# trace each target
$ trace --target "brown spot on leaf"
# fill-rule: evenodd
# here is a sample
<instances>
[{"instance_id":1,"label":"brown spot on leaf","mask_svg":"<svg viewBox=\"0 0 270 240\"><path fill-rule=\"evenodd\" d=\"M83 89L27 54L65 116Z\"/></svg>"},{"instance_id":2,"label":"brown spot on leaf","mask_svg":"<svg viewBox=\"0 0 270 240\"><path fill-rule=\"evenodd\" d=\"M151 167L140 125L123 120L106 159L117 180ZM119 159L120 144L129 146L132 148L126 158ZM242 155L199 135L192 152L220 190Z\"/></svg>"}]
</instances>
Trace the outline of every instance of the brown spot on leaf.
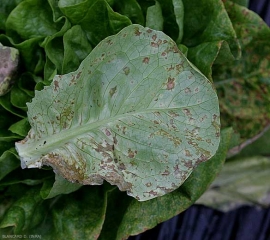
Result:
<instances>
[{"instance_id":1,"label":"brown spot on leaf","mask_svg":"<svg viewBox=\"0 0 270 240\"><path fill-rule=\"evenodd\" d=\"M151 46L155 48L157 48L161 45L162 41L162 40L159 39L157 42L151 42Z\"/></svg>"},{"instance_id":2,"label":"brown spot on leaf","mask_svg":"<svg viewBox=\"0 0 270 240\"><path fill-rule=\"evenodd\" d=\"M162 173L161 174L161 175L166 176L170 175L170 173L167 169Z\"/></svg>"},{"instance_id":3,"label":"brown spot on leaf","mask_svg":"<svg viewBox=\"0 0 270 240\"><path fill-rule=\"evenodd\" d=\"M174 83L175 79L176 78L173 78L169 77L166 86L167 84L167 90L172 90L175 86L175 81Z\"/></svg>"},{"instance_id":4,"label":"brown spot on leaf","mask_svg":"<svg viewBox=\"0 0 270 240\"><path fill-rule=\"evenodd\" d=\"M77 76L76 74L76 79L77 79L81 76L81 72L78 72Z\"/></svg>"},{"instance_id":5,"label":"brown spot on leaf","mask_svg":"<svg viewBox=\"0 0 270 240\"><path fill-rule=\"evenodd\" d=\"M200 122L203 122L206 118L207 120L207 115L205 115L200 118Z\"/></svg>"},{"instance_id":6,"label":"brown spot on leaf","mask_svg":"<svg viewBox=\"0 0 270 240\"><path fill-rule=\"evenodd\" d=\"M216 132L216 137L220 137L220 127L219 118L215 113L213 116L212 126L215 128Z\"/></svg>"},{"instance_id":7,"label":"brown spot on leaf","mask_svg":"<svg viewBox=\"0 0 270 240\"><path fill-rule=\"evenodd\" d=\"M205 156L207 155L201 154L199 158L196 160L195 165L199 165L198 164L205 161L209 159L209 157Z\"/></svg>"},{"instance_id":8,"label":"brown spot on leaf","mask_svg":"<svg viewBox=\"0 0 270 240\"><path fill-rule=\"evenodd\" d=\"M162 129L158 131L157 130L156 135L159 135L165 137L169 140L173 142L176 148L178 146L182 143L182 140L179 138L174 136L168 132L167 132Z\"/></svg>"},{"instance_id":9,"label":"brown spot on leaf","mask_svg":"<svg viewBox=\"0 0 270 240\"><path fill-rule=\"evenodd\" d=\"M157 46L159 45L155 42L151 42L151 46L155 48L159 47Z\"/></svg>"},{"instance_id":10,"label":"brown spot on leaf","mask_svg":"<svg viewBox=\"0 0 270 240\"><path fill-rule=\"evenodd\" d=\"M193 147L197 148L198 144L199 143L194 142L196 141L190 140L189 139L188 144L193 146Z\"/></svg>"},{"instance_id":11,"label":"brown spot on leaf","mask_svg":"<svg viewBox=\"0 0 270 240\"><path fill-rule=\"evenodd\" d=\"M134 32L136 36L140 36L142 32L139 31L139 28L135 28L135 31Z\"/></svg>"},{"instance_id":12,"label":"brown spot on leaf","mask_svg":"<svg viewBox=\"0 0 270 240\"><path fill-rule=\"evenodd\" d=\"M72 84L76 84L75 76L73 74L71 81L69 85L70 87Z\"/></svg>"},{"instance_id":13,"label":"brown spot on leaf","mask_svg":"<svg viewBox=\"0 0 270 240\"><path fill-rule=\"evenodd\" d=\"M176 53L180 52L177 46L175 45L174 44L173 51L175 53Z\"/></svg>"},{"instance_id":14,"label":"brown spot on leaf","mask_svg":"<svg viewBox=\"0 0 270 240\"><path fill-rule=\"evenodd\" d=\"M69 163L71 162L59 155L60 154L50 153L45 156L42 159L43 164L47 165L52 167L56 173L67 179L72 182L76 182L83 183L84 179L84 175L86 167L84 162L82 160L83 165L78 165L77 166L75 162Z\"/></svg>"},{"instance_id":15,"label":"brown spot on leaf","mask_svg":"<svg viewBox=\"0 0 270 240\"><path fill-rule=\"evenodd\" d=\"M153 40L155 41L157 37L157 35L155 33L152 37Z\"/></svg>"},{"instance_id":16,"label":"brown spot on leaf","mask_svg":"<svg viewBox=\"0 0 270 240\"><path fill-rule=\"evenodd\" d=\"M151 195L156 196L158 195L157 192L156 192L152 190L148 193Z\"/></svg>"},{"instance_id":17,"label":"brown spot on leaf","mask_svg":"<svg viewBox=\"0 0 270 240\"><path fill-rule=\"evenodd\" d=\"M168 112L170 116L174 117L178 117L179 115L179 114L171 110Z\"/></svg>"},{"instance_id":18,"label":"brown spot on leaf","mask_svg":"<svg viewBox=\"0 0 270 240\"><path fill-rule=\"evenodd\" d=\"M111 97L115 94L117 90L117 86L115 86L115 87L110 89L109 93Z\"/></svg>"},{"instance_id":19,"label":"brown spot on leaf","mask_svg":"<svg viewBox=\"0 0 270 240\"><path fill-rule=\"evenodd\" d=\"M54 81L54 91L58 91L59 87L59 82L58 81Z\"/></svg>"},{"instance_id":20,"label":"brown spot on leaf","mask_svg":"<svg viewBox=\"0 0 270 240\"><path fill-rule=\"evenodd\" d=\"M185 93L191 93L191 91L189 87L185 88Z\"/></svg>"},{"instance_id":21,"label":"brown spot on leaf","mask_svg":"<svg viewBox=\"0 0 270 240\"><path fill-rule=\"evenodd\" d=\"M126 170L126 165L125 167L124 163L120 163L119 165L119 169L122 170Z\"/></svg>"},{"instance_id":22,"label":"brown spot on leaf","mask_svg":"<svg viewBox=\"0 0 270 240\"><path fill-rule=\"evenodd\" d=\"M150 57L146 57L143 59L143 63L148 64L150 59L148 58Z\"/></svg>"},{"instance_id":23,"label":"brown spot on leaf","mask_svg":"<svg viewBox=\"0 0 270 240\"><path fill-rule=\"evenodd\" d=\"M123 70L125 75L129 75L130 71L130 68L128 67L124 67Z\"/></svg>"},{"instance_id":24,"label":"brown spot on leaf","mask_svg":"<svg viewBox=\"0 0 270 240\"><path fill-rule=\"evenodd\" d=\"M105 146L101 145L103 144L97 143L96 144L93 140L93 142L96 146L96 148L94 148L95 151L99 153L101 153L101 154L104 158L114 160L112 159L111 159L111 155L109 153L113 151L113 145L108 144L105 140Z\"/></svg>"},{"instance_id":25,"label":"brown spot on leaf","mask_svg":"<svg viewBox=\"0 0 270 240\"><path fill-rule=\"evenodd\" d=\"M137 152L136 150L134 151L133 151L130 149L128 149L128 157L130 158L134 158L136 156Z\"/></svg>"},{"instance_id":26,"label":"brown spot on leaf","mask_svg":"<svg viewBox=\"0 0 270 240\"><path fill-rule=\"evenodd\" d=\"M105 42L109 45L112 45L114 43L110 40L110 39L106 41L108 42Z\"/></svg>"},{"instance_id":27,"label":"brown spot on leaf","mask_svg":"<svg viewBox=\"0 0 270 240\"><path fill-rule=\"evenodd\" d=\"M104 177L105 180L109 182L109 183L113 185L117 185L118 187L121 191L126 191L131 189L132 188L132 184L128 182L126 182L120 174L114 170L115 171L111 171L107 173Z\"/></svg>"},{"instance_id":28,"label":"brown spot on leaf","mask_svg":"<svg viewBox=\"0 0 270 240\"><path fill-rule=\"evenodd\" d=\"M175 70L174 69L174 67L172 65L168 68L166 69L169 71Z\"/></svg>"},{"instance_id":29,"label":"brown spot on leaf","mask_svg":"<svg viewBox=\"0 0 270 240\"><path fill-rule=\"evenodd\" d=\"M189 109L185 108L184 107L183 111L185 114L186 115L190 117L191 115L192 117L192 115Z\"/></svg>"},{"instance_id":30,"label":"brown spot on leaf","mask_svg":"<svg viewBox=\"0 0 270 240\"><path fill-rule=\"evenodd\" d=\"M188 168L193 168L193 164L191 160L186 161L184 162L184 166Z\"/></svg>"},{"instance_id":31,"label":"brown spot on leaf","mask_svg":"<svg viewBox=\"0 0 270 240\"><path fill-rule=\"evenodd\" d=\"M106 136L110 136L111 134L111 132L107 129L105 129L105 132Z\"/></svg>"},{"instance_id":32,"label":"brown spot on leaf","mask_svg":"<svg viewBox=\"0 0 270 240\"><path fill-rule=\"evenodd\" d=\"M183 65L181 64L177 64L176 66L176 70L179 72L183 69Z\"/></svg>"},{"instance_id":33,"label":"brown spot on leaf","mask_svg":"<svg viewBox=\"0 0 270 240\"><path fill-rule=\"evenodd\" d=\"M189 150L185 149L185 154L187 157L191 157L192 155Z\"/></svg>"},{"instance_id":34,"label":"brown spot on leaf","mask_svg":"<svg viewBox=\"0 0 270 240\"><path fill-rule=\"evenodd\" d=\"M126 132L126 128L125 125L122 129L122 132L125 136Z\"/></svg>"}]
</instances>

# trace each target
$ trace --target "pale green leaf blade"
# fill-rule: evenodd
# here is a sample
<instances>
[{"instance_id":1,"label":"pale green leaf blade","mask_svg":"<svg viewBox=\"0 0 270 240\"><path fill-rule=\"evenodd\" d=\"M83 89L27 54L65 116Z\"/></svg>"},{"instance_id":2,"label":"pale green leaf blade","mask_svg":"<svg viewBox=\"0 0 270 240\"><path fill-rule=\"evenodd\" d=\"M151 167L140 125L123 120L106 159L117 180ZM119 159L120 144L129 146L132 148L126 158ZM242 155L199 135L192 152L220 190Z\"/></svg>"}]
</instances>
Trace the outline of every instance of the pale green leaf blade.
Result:
<instances>
[{"instance_id":1,"label":"pale green leaf blade","mask_svg":"<svg viewBox=\"0 0 270 240\"><path fill-rule=\"evenodd\" d=\"M44 164L52 166L56 173L69 180L83 184L101 184L105 180L141 201L160 196L177 188L182 184L198 164L211 158L215 153L219 144L220 133L218 99L215 91L210 81L191 65L172 40L162 32L156 31L137 25L132 25L125 28L116 35L104 39L81 64L78 70L69 74L56 76L51 85L38 92L32 102L28 104L28 117L32 128L27 137L22 141L15 144L20 156L22 167L39 167Z\"/></svg>"}]
</instances>

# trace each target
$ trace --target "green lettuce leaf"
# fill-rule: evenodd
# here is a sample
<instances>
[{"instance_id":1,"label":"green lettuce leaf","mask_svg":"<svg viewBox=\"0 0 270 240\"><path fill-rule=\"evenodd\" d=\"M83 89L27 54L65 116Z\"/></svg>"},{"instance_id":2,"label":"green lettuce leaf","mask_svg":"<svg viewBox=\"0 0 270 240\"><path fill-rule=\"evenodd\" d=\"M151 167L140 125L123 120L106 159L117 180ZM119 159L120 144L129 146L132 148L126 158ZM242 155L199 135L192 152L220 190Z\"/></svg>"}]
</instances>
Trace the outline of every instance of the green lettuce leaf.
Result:
<instances>
[{"instance_id":1,"label":"green lettuce leaf","mask_svg":"<svg viewBox=\"0 0 270 240\"><path fill-rule=\"evenodd\" d=\"M131 24L131 22L129 18L118 13L113 11L109 4L104 0L98 0L74 1L74 4L70 1L64 0L60 0L58 4L61 11L70 21L74 25L80 25L85 32L87 37L92 45L96 45L107 36L115 34L125 27Z\"/></svg>"},{"instance_id":2,"label":"green lettuce leaf","mask_svg":"<svg viewBox=\"0 0 270 240\"><path fill-rule=\"evenodd\" d=\"M22 0L1 0L0 11L0 30L5 30L5 27L6 21L10 13Z\"/></svg>"},{"instance_id":3,"label":"green lettuce leaf","mask_svg":"<svg viewBox=\"0 0 270 240\"><path fill-rule=\"evenodd\" d=\"M76 70L82 61L90 53L92 49L91 45L88 40L85 33L81 28L80 25L75 25L66 32L63 36L63 40L64 54L62 70L63 73L67 73Z\"/></svg>"},{"instance_id":4,"label":"green lettuce leaf","mask_svg":"<svg viewBox=\"0 0 270 240\"><path fill-rule=\"evenodd\" d=\"M52 15L52 10L50 6L47 1L37 0L29 0L27 1L22 1L9 15L6 21L6 29L7 35L18 41L34 38L45 37L49 35L52 35L59 31L59 30L63 24L62 22L54 22Z\"/></svg>"},{"instance_id":5,"label":"green lettuce leaf","mask_svg":"<svg viewBox=\"0 0 270 240\"><path fill-rule=\"evenodd\" d=\"M16 154L16 153L15 149L11 149L6 151L2 154L1 153L0 162L0 180L4 178L4 177L15 169L19 167L20 163ZM0 143L2 144L1 141Z\"/></svg>"},{"instance_id":6,"label":"green lettuce leaf","mask_svg":"<svg viewBox=\"0 0 270 240\"><path fill-rule=\"evenodd\" d=\"M144 16L142 10L140 6L136 0L116 0L118 1L114 1L114 3L109 3L109 1L107 1L112 7L114 10L115 11L119 13L128 17L132 22L137 24L144 25L145 21Z\"/></svg>"},{"instance_id":7,"label":"green lettuce leaf","mask_svg":"<svg viewBox=\"0 0 270 240\"><path fill-rule=\"evenodd\" d=\"M3 218L0 225L0 228L15 227L14 234L21 234L24 230L28 229L33 228L42 222L45 211L45 206L41 204L43 200L37 193L40 189L38 187L34 187L26 192L23 197L19 199L12 205L7 213Z\"/></svg>"},{"instance_id":8,"label":"green lettuce leaf","mask_svg":"<svg viewBox=\"0 0 270 240\"><path fill-rule=\"evenodd\" d=\"M46 87L43 91L37 92L34 99L28 105L28 118L32 128L25 140L15 143L20 156L22 167L40 167L44 164L52 166L56 173L71 181L75 181L84 184L101 184L105 180L125 191L130 195L140 200L146 200L163 195L177 188L185 181L192 171L199 163L207 160L215 154L219 144L219 134L220 130L218 101L215 90L209 80L190 64L171 39L163 33L146 28L139 25L132 25L124 29L116 35L107 38L98 45L82 63L77 71L64 75L57 75L50 86Z\"/></svg>"},{"instance_id":9,"label":"green lettuce leaf","mask_svg":"<svg viewBox=\"0 0 270 240\"><path fill-rule=\"evenodd\" d=\"M11 125L8 130L12 132L13 133L18 134L18 135L23 137L26 136L30 129L30 126L28 122L27 118L25 118Z\"/></svg>"},{"instance_id":10,"label":"green lettuce leaf","mask_svg":"<svg viewBox=\"0 0 270 240\"><path fill-rule=\"evenodd\" d=\"M46 240L63 239L71 240L76 239L97 239L103 226L107 204L106 197L101 188L92 186L84 187L73 194L69 194L68 197L64 195L54 199L50 199L46 202L44 201L41 207L47 207L49 211L45 213L42 223L28 231L24 233L28 233L40 235Z\"/></svg>"},{"instance_id":11,"label":"green lettuce leaf","mask_svg":"<svg viewBox=\"0 0 270 240\"><path fill-rule=\"evenodd\" d=\"M225 65L240 57L241 54L240 47L234 28L222 1L210 0L204 0L200 1L192 0L183 0L184 8L189 10L185 11L184 22L184 33L182 43L188 47L188 59L200 69L203 74L211 80L212 80L212 67L215 62L219 62Z\"/></svg>"},{"instance_id":12,"label":"green lettuce leaf","mask_svg":"<svg viewBox=\"0 0 270 240\"><path fill-rule=\"evenodd\" d=\"M58 195L63 194L68 194L75 191L79 189L82 185L76 183L72 183L70 182L58 175L55 175L55 180L51 178L45 181L40 192L41 195L43 199L47 199L52 198Z\"/></svg>"}]
</instances>

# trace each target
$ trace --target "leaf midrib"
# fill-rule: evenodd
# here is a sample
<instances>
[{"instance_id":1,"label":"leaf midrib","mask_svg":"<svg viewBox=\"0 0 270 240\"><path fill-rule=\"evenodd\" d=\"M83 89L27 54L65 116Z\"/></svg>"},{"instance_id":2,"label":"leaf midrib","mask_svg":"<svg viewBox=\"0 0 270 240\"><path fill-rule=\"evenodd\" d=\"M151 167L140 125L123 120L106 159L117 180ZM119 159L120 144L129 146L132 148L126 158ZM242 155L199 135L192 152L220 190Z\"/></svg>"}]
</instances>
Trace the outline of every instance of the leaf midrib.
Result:
<instances>
[{"instance_id":1,"label":"leaf midrib","mask_svg":"<svg viewBox=\"0 0 270 240\"><path fill-rule=\"evenodd\" d=\"M20 147L20 155L23 157L28 157L35 160L41 157L45 153L50 153L53 149L61 147L63 144L67 143L70 139L74 139L76 137L84 134L103 125L104 126L111 122L124 118L128 116L132 116L134 114L141 114L153 112L162 111L178 110L182 108L190 108L194 106L194 105L190 106L185 106L174 108L153 108L138 112L131 112L104 119L104 120L93 122L63 130L60 132L50 136L43 137L37 140L35 139L28 139L28 143L22 144ZM32 140L31 143L29 140Z\"/></svg>"}]
</instances>

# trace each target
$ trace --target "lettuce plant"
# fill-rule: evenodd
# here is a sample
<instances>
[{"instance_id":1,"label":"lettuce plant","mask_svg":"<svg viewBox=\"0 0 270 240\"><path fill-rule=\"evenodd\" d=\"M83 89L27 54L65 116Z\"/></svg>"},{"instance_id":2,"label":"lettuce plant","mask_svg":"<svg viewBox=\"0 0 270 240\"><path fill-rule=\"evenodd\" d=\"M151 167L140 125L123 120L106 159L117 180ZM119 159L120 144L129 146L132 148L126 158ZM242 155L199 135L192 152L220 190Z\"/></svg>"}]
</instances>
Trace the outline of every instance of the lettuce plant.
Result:
<instances>
[{"instance_id":1,"label":"lettuce plant","mask_svg":"<svg viewBox=\"0 0 270 240\"><path fill-rule=\"evenodd\" d=\"M5 46L16 48L20 55L19 73L11 90L0 98L0 230L2 234L39 234L45 239L124 239L153 227L185 210L205 192L221 170L227 155L235 154L267 129L269 120L269 34L269 28L257 15L232 1L201 0L160 0L156 1L126 0L45 1L37 0L4 0L0 7L0 42Z\"/></svg>"}]
</instances>

